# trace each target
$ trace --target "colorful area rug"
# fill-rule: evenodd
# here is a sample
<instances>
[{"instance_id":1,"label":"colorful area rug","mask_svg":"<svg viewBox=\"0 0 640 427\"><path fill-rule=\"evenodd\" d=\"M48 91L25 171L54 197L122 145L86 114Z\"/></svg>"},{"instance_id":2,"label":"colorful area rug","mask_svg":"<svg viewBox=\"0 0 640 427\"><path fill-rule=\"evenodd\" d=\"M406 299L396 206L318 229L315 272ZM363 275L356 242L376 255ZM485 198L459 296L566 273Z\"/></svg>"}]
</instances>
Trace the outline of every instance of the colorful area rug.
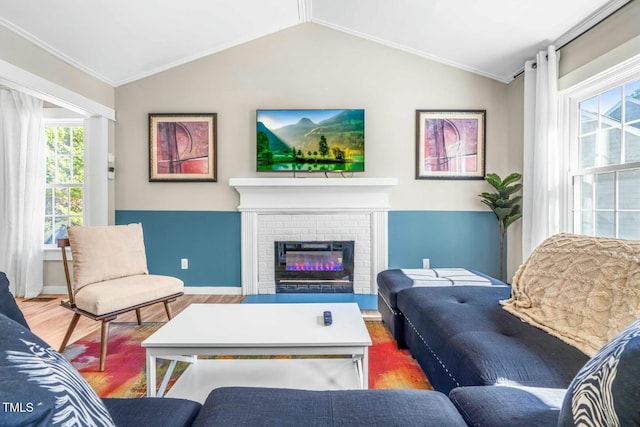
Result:
<instances>
[{"instance_id":1,"label":"colorful area rug","mask_svg":"<svg viewBox=\"0 0 640 427\"><path fill-rule=\"evenodd\" d=\"M68 346L64 353L65 357L75 366L101 397L137 397L146 396L145 352L140 343L158 329L164 323L144 323L140 325L133 323L114 323L110 326L108 353L105 372L99 372L100 333L97 331ZM381 322L366 322L373 343L369 350L369 386L374 389L389 388L428 389L432 388L420 367L407 351L397 349L395 342ZM189 364L178 362L169 386L171 386ZM158 359L159 378L163 376L169 362Z\"/></svg>"}]
</instances>

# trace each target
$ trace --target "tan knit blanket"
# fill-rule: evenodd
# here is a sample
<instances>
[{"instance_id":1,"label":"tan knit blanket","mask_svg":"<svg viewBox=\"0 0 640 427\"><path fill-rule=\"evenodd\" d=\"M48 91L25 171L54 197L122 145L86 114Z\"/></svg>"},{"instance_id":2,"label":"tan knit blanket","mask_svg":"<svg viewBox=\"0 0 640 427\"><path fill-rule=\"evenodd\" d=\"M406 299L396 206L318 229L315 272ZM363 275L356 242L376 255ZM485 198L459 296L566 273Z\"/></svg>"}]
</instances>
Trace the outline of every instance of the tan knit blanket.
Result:
<instances>
[{"instance_id":1,"label":"tan knit blanket","mask_svg":"<svg viewBox=\"0 0 640 427\"><path fill-rule=\"evenodd\" d=\"M590 237L563 233L548 238L537 247L526 262L521 266L514 277L511 298L501 302L505 310L559 338L590 356L594 355L603 345L630 323L640 317L640 241Z\"/></svg>"}]
</instances>

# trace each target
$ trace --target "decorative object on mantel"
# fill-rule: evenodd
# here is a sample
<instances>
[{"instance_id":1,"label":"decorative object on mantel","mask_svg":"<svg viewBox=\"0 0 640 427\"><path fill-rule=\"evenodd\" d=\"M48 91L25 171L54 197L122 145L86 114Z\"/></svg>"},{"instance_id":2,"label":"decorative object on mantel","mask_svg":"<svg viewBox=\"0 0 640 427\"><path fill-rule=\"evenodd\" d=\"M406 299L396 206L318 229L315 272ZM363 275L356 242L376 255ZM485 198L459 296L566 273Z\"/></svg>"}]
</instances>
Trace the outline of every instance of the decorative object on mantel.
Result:
<instances>
[{"instance_id":1,"label":"decorative object on mantel","mask_svg":"<svg viewBox=\"0 0 640 427\"><path fill-rule=\"evenodd\" d=\"M149 113L149 120L149 178L149 182L210 181L216 182L217 178L217 156L216 152L217 132L217 113L195 113L191 114L179 113Z\"/></svg>"},{"instance_id":2,"label":"decorative object on mantel","mask_svg":"<svg viewBox=\"0 0 640 427\"><path fill-rule=\"evenodd\" d=\"M486 110L416 110L416 179L483 179L485 175L485 134Z\"/></svg>"},{"instance_id":3,"label":"decorative object on mantel","mask_svg":"<svg viewBox=\"0 0 640 427\"><path fill-rule=\"evenodd\" d=\"M498 175L494 173L490 173L484 179L497 191L493 193L485 192L478 195L483 199L481 201L492 209L497 218L499 223L500 241L500 275L499 279L503 282L504 270L504 242L507 228L516 221L522 217L522 209L521 205L522 197L513 195L522 189L522 184L517 182L523 177L518 173L512 173L503 179Z\"/></svg>"}]
</instances>

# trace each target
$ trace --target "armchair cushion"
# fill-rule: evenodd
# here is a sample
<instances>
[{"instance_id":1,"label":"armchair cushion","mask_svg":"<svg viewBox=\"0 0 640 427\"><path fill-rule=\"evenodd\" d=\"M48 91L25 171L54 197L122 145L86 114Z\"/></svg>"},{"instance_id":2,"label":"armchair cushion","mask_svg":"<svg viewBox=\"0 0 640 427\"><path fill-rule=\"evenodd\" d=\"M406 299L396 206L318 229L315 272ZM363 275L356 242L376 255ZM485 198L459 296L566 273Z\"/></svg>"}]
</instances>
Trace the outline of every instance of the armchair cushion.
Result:
<instances>
[{"instance_id":1,"label":"armchair cushion","mask_svg":"<svg viewBox=\"0 0 640 427\"><path fill-rule=\"evenodd\" d=\"M140 304L144 304L157 299L183 292L183 281L174 277L157 275L139 274L95 283L84 287L75 293L75 302L77 307L95 315L100 315L129 308Z\"/></svg>"},{"instance_id":2,"label":"armchair cushion","mask_svg":"<svg viewBox=\"0 0 640 427\"><path fill-rule=\"evenodd\" d=\"M73 260L73 282L74 290L77 291L89 284L134 275L148 274L142 226L140 223L135 224L108 226L72 226L68 228L68 232Z\"/></svg>"}]
</instances>

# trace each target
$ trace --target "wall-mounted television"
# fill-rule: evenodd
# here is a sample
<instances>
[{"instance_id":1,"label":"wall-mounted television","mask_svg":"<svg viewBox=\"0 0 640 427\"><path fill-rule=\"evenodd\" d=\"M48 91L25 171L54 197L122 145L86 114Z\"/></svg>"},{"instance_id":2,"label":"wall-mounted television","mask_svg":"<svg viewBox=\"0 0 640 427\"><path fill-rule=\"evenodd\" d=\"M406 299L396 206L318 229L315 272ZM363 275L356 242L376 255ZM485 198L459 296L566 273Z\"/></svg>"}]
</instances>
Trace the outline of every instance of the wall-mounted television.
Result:
<instances>
[{"instance_id":1,"label":"wall-mounted television","mask_svg":"<svg viewBox=\"0 0 640 427\"><path fill-rule=\"evenodd\" d=\"M365 142L364 109L260 109L256 111L257 133L257 172L267 171L340 172L363 172L365 163Z\"/></svg>"}]
</instances>

